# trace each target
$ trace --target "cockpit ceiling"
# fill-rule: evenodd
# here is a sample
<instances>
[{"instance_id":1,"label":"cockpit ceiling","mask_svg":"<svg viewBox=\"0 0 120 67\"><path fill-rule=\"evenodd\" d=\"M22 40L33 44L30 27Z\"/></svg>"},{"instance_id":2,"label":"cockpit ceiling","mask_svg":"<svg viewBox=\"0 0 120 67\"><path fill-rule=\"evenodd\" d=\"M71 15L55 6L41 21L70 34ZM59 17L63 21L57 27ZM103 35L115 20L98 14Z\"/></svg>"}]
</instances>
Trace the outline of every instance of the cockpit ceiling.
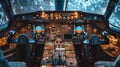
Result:
<instances>
[{"instance_id":1,"label":"cockpit ceiling","mask_svg":"<svg viewBox=\"0 0 120 67\"><path fill-rule=\"evenodd\" d=\"M54 0L10 0L11 2L12 7L14 14L20 14L33 12L40 11L56 11L55 8L55 4ZM110 0L68 0L68 2L67 4L67 0L64 0L66 4L65 5L65 9L62 11L81 11L91 13L97 14L104 15L104 14L106 11L109 1Z\"/></svg>"},{"instance_id":2,"label":"cockpit ceiling","mask_svg":"<svg viewBox=\"0 0 120 67\"><path fill-rule=\"evenodd\" d=\"M109 25L111 29L118 31L120 31L120 0L119 1L117 4L117 5L114 10L112 14L109 19L109 23L111 23Z\"/></svg>"},{"instance_id":3,"label":"cockpit ceiling","mask_svg":"<svg viewBox=\"0 0 120 67\"><path fill-rule=\"evenodd\" d=\"M108 4L110 0L69 0L67 7L67 11L81 11L89 13L99 14L104 15L104 14L106 11Z\"/></svg>"}]
</instances>

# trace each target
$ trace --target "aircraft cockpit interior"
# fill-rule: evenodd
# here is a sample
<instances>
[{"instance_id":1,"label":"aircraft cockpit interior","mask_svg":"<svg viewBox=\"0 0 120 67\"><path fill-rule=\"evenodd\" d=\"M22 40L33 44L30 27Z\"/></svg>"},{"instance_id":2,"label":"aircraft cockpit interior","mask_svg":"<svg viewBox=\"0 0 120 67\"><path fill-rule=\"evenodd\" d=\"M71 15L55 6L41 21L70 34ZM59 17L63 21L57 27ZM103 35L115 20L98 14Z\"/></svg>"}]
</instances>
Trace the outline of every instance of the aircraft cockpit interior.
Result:
<instances>
[{"instance_id":1,"label":"aircraft cockpit interior","mask_svg":"<svg viewBox=\"0 0 120 67\"><path fill-rule=\"evenodd\" d=\"M120 13L120 0L0 0L0 67L120 67Z\"/></svg>"}]
</instances>

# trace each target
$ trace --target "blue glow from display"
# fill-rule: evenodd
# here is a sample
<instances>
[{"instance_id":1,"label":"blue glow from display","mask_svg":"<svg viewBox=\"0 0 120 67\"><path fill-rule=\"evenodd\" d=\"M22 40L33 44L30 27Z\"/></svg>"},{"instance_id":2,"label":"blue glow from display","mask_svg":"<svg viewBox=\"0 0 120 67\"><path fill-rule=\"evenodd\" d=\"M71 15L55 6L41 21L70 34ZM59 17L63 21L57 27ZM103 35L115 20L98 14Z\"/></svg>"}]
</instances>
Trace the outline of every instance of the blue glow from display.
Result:
<instances>
[{"instance_id":1,"label":"blue glow from display","mask_svg":"<svg viewBox=\"0 0 120 67\"><path fill-rule=\"evenodd\" d=\"M77 30L82 30L84 29L80 26L78 26L74 29Z\"/></svg>"},{"instance_id":2,"label":"blue glow from display","mask_svg":"<svg viewBox=\"0 0 120 67\"><path fill-rule=\"evenodd\" d=\"M44 29L40 26L36 26L36 28L34 29L38 30L42 30Z\"/></svg>"},{"instance_id":3,"label":"blue glow from display","mask_svg":"<svg viewBox=\"0 0 120 67\"><path fill-rule=\"evenodd\" d=\"M111 29L115 30L120 32L120 0L119 1L116 7L115 8L114 12L112 14L109 19L109 25Z\"/></svg>"},{"instance_id":4,"label":"blue glow from display","mask_svg":"<svg viewBox=\"0 0 120 67\"><path fill-rule=\"evenodd\" d=\"M15 32L17 31L13 30L8 31L13 35L14 33L15 35Z\"/></svg>"},{"instance_id":5,"label":"blue glow from display","mask_svg":"<svg viewBox=\"0 0 120 67\"><path fill-rule=\"evenodd\" d=\"M29 43L36 43L34 42L36 41L31 38L29 38Z\"/></svg>"},{"instance_id":6,"label":"blue glow from display","mask_svg":"<svg viewBox=\"0 0 120 67\"><path fill-rule=\"evenodd\" d=\"M18 43L18 38L12 41L15 43Z\"/></svg>"},{"instance_id":7,"label":"blue glow from display","mask_svg":"<svg viewBox=\"0 0 120 67\"><path fill-rule=\"evenodd\" d=\"M109 1L110 0L69 0L67 7L68 8L65 10L69 11L81 11L91 13L100 14L104 15L106 11Z\"/></svg>"},{"instance_id":8,"label":"blue glow from display","mask_svg":"<svg viewBox=\"0 0 120 67\"><path fill-rule=\"evenodd\" d=\"M40 11L54 11L55 10L54 1L55 0L10 0L11 2L12 7L14 14L20 14L33 12Z\"/></svg>"},{"instance_id":9,"label":"blue glow from display","mask_svg":"<svg viewBox=\"0 0 120 67\"><path fill-rule=\"evenodd\" d=\"M8 24L8 20L9 21L7 16L1 4L0 5L0 30L2 30L6 28L7 28Z\"/></svg>"},{"instance_id":10,"label":"blue glow from display","mask_svg":"<svg viewBox=\"0 0 120 67\"><path fill-rule=\"evenodd\" d=\"M36 43L34 42L36 41L31 38L29 38L29 43ZM18 37L17 39L13 40L14 43L18 43ZM25 36L26 36L26 35L25 34Z\"/></svg>"}]
</instances>

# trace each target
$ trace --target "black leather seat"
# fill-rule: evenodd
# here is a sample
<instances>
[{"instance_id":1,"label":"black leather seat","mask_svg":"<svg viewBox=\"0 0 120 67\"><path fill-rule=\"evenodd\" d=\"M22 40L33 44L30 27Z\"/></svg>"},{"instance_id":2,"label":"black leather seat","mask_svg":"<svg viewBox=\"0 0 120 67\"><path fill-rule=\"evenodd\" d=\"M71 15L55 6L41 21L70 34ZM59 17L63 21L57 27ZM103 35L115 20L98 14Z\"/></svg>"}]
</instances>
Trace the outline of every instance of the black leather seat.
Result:
<instances>
[{"instance_id":1,"label":"black leather seat","mask_svg":"<svg viewBox=\"0 0 120 67\"><path fill-rule=\"evenodd\" d=\"M110 61L105 62L107 61L99 61L95 62L94 67L120 67L120 55L118 55L118 56L114 62Z\"/></svg>"}]
</instances>

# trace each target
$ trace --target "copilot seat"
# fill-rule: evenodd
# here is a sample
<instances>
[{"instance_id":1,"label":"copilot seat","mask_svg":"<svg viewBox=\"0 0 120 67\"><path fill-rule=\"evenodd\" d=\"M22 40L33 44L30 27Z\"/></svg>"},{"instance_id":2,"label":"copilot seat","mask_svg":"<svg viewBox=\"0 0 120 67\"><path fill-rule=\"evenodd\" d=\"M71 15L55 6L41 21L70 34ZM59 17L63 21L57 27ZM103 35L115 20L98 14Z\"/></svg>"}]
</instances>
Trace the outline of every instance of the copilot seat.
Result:
<instances>
[{"instance_id":1,"label":"copilot seat","mask_svg":"<svg viewBox=\"0 0 120 67\"><path fill-rule=\"evenodd\" d=\"M114 62L108 61L99 61L95 62L94 67L120 67L120 53Z\"/></svg>"}]
</instances>

